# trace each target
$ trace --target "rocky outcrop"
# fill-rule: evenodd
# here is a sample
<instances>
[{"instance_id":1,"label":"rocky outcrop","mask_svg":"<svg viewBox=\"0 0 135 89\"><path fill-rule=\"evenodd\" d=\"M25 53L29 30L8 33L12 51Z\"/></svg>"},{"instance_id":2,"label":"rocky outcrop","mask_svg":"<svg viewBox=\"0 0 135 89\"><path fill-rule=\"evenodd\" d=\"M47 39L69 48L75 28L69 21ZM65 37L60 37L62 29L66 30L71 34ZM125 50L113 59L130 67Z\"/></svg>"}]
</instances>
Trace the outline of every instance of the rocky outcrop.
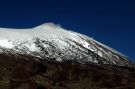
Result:
<instances>
[{"instance_id":1,"label":"rocky outcrop","mask_svg":"<svg viewBox=\"0 0 135 89\"><path fill-rule=\"evenodd\" d=\"M103 65L91 64L87 65L79 64L71 64L70 62L62 63L54 61L42 61L42 59L41 59L26 55L14 56L16 55L10 55L0 54L0 89L135 89L135 69L133 68L126 67L122 67L107 65Z\"/></svg>"}]
</instances>

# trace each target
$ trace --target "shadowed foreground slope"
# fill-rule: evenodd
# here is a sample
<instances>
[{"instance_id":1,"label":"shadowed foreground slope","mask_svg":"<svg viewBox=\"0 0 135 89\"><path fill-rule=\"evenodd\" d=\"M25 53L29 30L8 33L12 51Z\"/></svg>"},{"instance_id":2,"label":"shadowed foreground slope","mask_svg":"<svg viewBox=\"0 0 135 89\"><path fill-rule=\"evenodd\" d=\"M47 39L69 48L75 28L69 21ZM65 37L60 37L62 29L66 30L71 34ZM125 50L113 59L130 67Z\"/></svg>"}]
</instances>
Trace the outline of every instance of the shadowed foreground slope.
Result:
<instances>
[{"instance_id":1,"label":"shadowed foreground slope","mask_svg":"<svg viewBox=\"0 0 135 89\"><path fill-rule=\"evenodd\" d=\"M106 65L95 65L97 64L85 65L80 64L76 65L73 65L69 63L61 63L53 61L40 61L42 60L31 56L23 55L18 56L10 55L0 54L0 89L135 89L135 69L126 67L121 67Z\"/></svg>"}]
</instances>

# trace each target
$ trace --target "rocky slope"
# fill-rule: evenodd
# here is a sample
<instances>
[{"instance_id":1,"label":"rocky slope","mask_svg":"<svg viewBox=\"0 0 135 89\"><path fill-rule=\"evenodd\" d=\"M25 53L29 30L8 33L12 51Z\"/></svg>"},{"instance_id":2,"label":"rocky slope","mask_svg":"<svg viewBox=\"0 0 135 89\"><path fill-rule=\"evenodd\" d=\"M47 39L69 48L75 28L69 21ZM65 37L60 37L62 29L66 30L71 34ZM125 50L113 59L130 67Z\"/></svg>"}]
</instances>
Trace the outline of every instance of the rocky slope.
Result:
<instances>
[{"instance_id":1,"label":"rocky slope","mask_svg":"<svg viewBox=\"0 0 135 89\"><path fill-rule=\"evenodd\" d=\"M80 64L62 63L54 61L49 61L34 57L33 56L23 55L15 56L17 55L9 55L1 54L0 57L0 89L135 89L135 69L133 68L108 65L104 65L90 64L88 65Z\"/></svg>"}]
</instances>

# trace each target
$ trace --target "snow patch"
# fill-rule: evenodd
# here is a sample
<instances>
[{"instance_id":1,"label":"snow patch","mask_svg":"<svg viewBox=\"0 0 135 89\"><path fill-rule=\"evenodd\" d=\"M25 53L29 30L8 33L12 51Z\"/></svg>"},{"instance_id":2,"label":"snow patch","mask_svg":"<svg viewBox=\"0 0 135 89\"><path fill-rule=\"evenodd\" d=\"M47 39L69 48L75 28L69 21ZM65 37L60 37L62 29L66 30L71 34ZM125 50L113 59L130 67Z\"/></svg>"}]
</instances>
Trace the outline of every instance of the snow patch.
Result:
<instances>
[{"instance_id":1,"label":"snow patch","mask_svg":"<svg viewBox=\"0 0 135 89\"><path fill-rule=\"evenodd\" d=\"M0 46L6 48L10 48L10 50L13 46L14 48L14 46L11 41L10 41L6 39L1 39L0 42Z\"/></svg>"}]
</instances>

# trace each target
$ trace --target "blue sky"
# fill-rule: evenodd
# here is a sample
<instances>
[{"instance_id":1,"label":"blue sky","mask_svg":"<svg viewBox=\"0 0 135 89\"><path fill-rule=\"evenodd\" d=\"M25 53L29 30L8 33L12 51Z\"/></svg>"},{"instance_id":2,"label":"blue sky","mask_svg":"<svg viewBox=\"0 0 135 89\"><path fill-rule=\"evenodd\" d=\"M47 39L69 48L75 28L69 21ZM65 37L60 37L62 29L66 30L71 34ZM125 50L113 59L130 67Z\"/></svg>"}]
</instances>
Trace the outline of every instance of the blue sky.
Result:
<instances>
[{"instance_id":1,"label":"blue sky","mask_svg":"<svg viewBox=\"0 0 135 89\"><path fill-rule=\"evenodd\" d=\"M113 48L126 55L135 62L135 4L134 0L130 1L131 0L73 0L22 0L1 0L0 3L0 27L17 28L27 28L34 27L41 24L48 22L53 22L60 25L65 28L68 29L79 32L94 38L99 41Z\"/></svg>"}]
</instances>

